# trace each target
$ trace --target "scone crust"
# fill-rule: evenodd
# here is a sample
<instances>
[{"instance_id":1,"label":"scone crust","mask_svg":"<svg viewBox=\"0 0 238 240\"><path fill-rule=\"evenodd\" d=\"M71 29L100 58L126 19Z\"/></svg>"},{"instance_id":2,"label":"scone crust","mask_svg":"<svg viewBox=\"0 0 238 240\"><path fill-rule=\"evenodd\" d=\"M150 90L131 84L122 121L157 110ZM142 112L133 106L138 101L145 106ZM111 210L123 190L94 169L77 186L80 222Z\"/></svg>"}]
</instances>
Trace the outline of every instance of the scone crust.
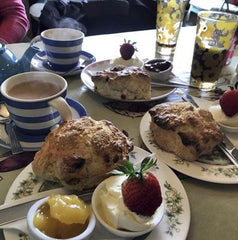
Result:
<instances>
[{"instance_id":1,"label":"scone crust","mask_svg":"<svg viewBox=\"0 0 238 240\"><path fill-rule=\"evenodd\" d=\"M199 156L212 154L213 148L222 141L222 132L215 122L210 112L204 109L194 107L190 102L169 102L167 103L159 104L149 110L151 117L151 121L150 126L155 142L163 149L170 152L173 152L180 157L186 160L192 161L197 160Z\"/></svg>"},{"instance_id":2,"label":"scone crust","mask_svg":"<svg viewBox=\"0 0 238 240\"><path fill-rule=\"evenodd\" d=\"M104 96L109 97L113 97L113 98L126 100L143 99L147 100L151 99L151 80L150 76L145 73L141 68L133 66L127 67L120 65L114 67L106 69L102 71L98 71L95 75L91 76L95 86L95 91Z\"/></svg>"},{"instance_id":3,"label":"scone crust","mask_svg":"<svg viewBox=\"0 0 238 240\"><path fill-rule=\"evenodd\" d=\"M47 136L41 149L36 154L32 166L34 173L38 176L44 179L62 183L65 186L70 189L79 190L88 189L94 187L104 179L107 177L107 173L114 169L116 163L122 163L127 158L129 153L133 148L133 144L129 138L118 129L110 122L105 120L96 121L88 117L84 117L79 119L63 122L58 128L54 130Z\"/></svg>"}]
</instances>

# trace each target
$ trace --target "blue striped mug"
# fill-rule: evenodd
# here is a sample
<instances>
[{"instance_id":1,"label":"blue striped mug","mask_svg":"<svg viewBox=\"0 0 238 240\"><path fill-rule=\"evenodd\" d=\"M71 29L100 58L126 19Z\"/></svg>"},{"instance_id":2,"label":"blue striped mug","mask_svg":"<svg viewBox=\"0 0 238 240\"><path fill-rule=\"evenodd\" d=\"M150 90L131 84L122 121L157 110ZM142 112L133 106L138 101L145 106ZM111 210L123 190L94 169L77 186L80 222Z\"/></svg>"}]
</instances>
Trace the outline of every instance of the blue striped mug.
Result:
<instances>
[{"instance_id":1,"label":"blue striped mug","mask_svg":"<svg viewBox=\"0 0 238 240\"><path fill-rule=\"evenodd\" d=\"M72 120L72 112L70 107L66 101L67 87L68 86L66 80L62 77L56 74L48 72L27 72L15 75L5 80L1 86L1 92L3 99L10 114L10 117L13 121L20 132L29 135L46 135L63 120Z\"/></svg>"},{"instance_id":2,"label":"blue striped mug","mask_svg":"<svg viewBox=\"0 0 238 240\"><path fill-rule=\"evenodd\" d=\"M68 71L74 68L79 65L79 60L81 56L85 56L85 52L81 50L84 37L84 33L78 30L69 28L52 28L44 31L39 35L32 39L31 43L35 44L40 41L42 41L44 50L39 54L35 54L39 59L43 61L43 66L51 70L63 72Z\"/></svg>"}]
</instances>

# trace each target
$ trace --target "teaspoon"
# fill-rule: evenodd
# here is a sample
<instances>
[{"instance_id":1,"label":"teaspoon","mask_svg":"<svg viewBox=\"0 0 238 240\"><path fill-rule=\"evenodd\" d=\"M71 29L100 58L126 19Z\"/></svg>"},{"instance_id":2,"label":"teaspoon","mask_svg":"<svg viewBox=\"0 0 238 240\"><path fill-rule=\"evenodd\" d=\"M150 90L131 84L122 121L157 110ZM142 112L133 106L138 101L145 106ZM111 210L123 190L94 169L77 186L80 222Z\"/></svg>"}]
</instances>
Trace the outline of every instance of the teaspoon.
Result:
<instances>
[{"instance_id":1,"label":"teaspoon","mask_svg":"<svg viewBox=\"0 0 238 240\"><path fill-rule=\"evenodd\" d=\"M1 123L5 124L7 133L9 138L12 154L17 154L23 152L23 150L19 141L17 137L14 129L11 123L11 119L10 118L9 113L5 105L6 104L1 103L0 108L0 123Z\"/></svg>"}]
</instances>

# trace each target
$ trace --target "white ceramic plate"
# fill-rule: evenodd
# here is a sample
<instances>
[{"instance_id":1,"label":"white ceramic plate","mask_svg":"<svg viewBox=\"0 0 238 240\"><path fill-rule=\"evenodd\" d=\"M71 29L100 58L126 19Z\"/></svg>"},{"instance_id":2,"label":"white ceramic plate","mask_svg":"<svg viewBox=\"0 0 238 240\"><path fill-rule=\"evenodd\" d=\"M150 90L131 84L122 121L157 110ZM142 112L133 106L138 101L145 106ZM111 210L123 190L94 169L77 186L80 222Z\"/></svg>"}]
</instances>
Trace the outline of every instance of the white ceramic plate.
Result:
<instances>
[{"instance_id":1,"label":"white ceramic plate","mask_svg":"<svg viewBox=\"0 0 238 240\"><path fill-rule=\"evenodd\" d=\"M37 136L33 136L25 135L17 131L16 132L17 136L24 151L35 151L39 150L39 149L43 143L45 138L45 135ZM78 102L70 98L66 98L67 103L70 105L73 115L73 119L76 119L83 116L87 116L87 114L86 110L83 105L82 105ZM0 146L10 149L10 146L8 136L4 124L0 124Z\"/></svg>"},{"instance_id":2,"label":"white ceramic plate","mask_svg":"<svg viewBox=\"0 0 238 240\"><path fill-rule=\"evenodd\" d=\"M103 60L105 61L101 61L93 63L84 68L81 74L81 78L83 82L91 91L95 92L94 88L94 84L91 79L91 74L95 73L98 71L104 70L104 69L112 67L110 60ZM131 102L139 102L152 101L164 98L175 91L175 88L170 87L158 88L154 88L152 87L151 99L149 100L127 100L110 98L118 101Z\"/></svg>"},{"instance_id":3,"label":"white ceramic plate","mask_svg":"<svg viewBox=\"0 0 238 240\"><path fill-rule=\"evenodd\" d=\"M185 240L188 233L190 222L190 207L187 195L180 181L174 173L162 162L158 161L158 169L154 171L160 182L165 204L165 213L161 222L148 236L141 237L140 240L146 239L147 240ZM43 182L40 180L35 178L30 164L20 173L11 186L4 202L10 202L17 198L19 198L52 188L52 185L48 182ZM109 239L113 240L116 237L110 233L99 225L97 224L96 228L90 240L105 239ZM130 155L130 160L135 163L137 163L145 158L149 153L142 149L135 147L134 151ZM14 230L4 230L5 240L20 240L25 239L26 236Z\"/></svg>"},{"instance_id":4,"label":"white ceramic plate","mask_svg":"<svg viewBox=\"0 0 238 240\"><path fill-rule=\"evenodd\" d=\"M152 133L150 129L150 124L151 118L149 113L147 112L143 117L140 124L140 134L143 141L147 148L152 152L156 153L158 159L162 161L169 166L174 169L178 171L191 177L209 182L228 184L238 184L238 168L234 165L230 163L226 156L219 152L217 156L214 156L209 159L202 159L205 161L210 163L205 163L198 161L193 162L185 161L178 157L174 154L161 150L156 144L153 139ZM238 147L238 139L234 143ZM224 163L226 165L220 165Z\"/></svg>"}]
</instances>

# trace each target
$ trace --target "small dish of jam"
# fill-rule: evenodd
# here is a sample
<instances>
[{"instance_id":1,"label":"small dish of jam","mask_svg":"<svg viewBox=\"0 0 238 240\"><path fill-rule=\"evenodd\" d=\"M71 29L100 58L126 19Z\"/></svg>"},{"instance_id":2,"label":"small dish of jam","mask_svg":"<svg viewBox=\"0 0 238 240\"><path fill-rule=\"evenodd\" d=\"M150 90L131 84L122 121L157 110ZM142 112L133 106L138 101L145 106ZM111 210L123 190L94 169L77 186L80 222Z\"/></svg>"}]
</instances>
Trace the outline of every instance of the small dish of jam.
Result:
<instances>
[{"instance_id":1,"label":"small dish of jam","mask_svg":"<svg viewBox=\"0 0 238 240\"><path fill-rule=\"evenodd\" d=\"M150 75L152 79L152 81L164 81L169 79L170 78L170 74L172 70L173 66L171 62L167 60L158 58L154 58L156 59L149 60L145 62L143 67L146 72L146 73Z\"/></svg>"}]
</instances>

